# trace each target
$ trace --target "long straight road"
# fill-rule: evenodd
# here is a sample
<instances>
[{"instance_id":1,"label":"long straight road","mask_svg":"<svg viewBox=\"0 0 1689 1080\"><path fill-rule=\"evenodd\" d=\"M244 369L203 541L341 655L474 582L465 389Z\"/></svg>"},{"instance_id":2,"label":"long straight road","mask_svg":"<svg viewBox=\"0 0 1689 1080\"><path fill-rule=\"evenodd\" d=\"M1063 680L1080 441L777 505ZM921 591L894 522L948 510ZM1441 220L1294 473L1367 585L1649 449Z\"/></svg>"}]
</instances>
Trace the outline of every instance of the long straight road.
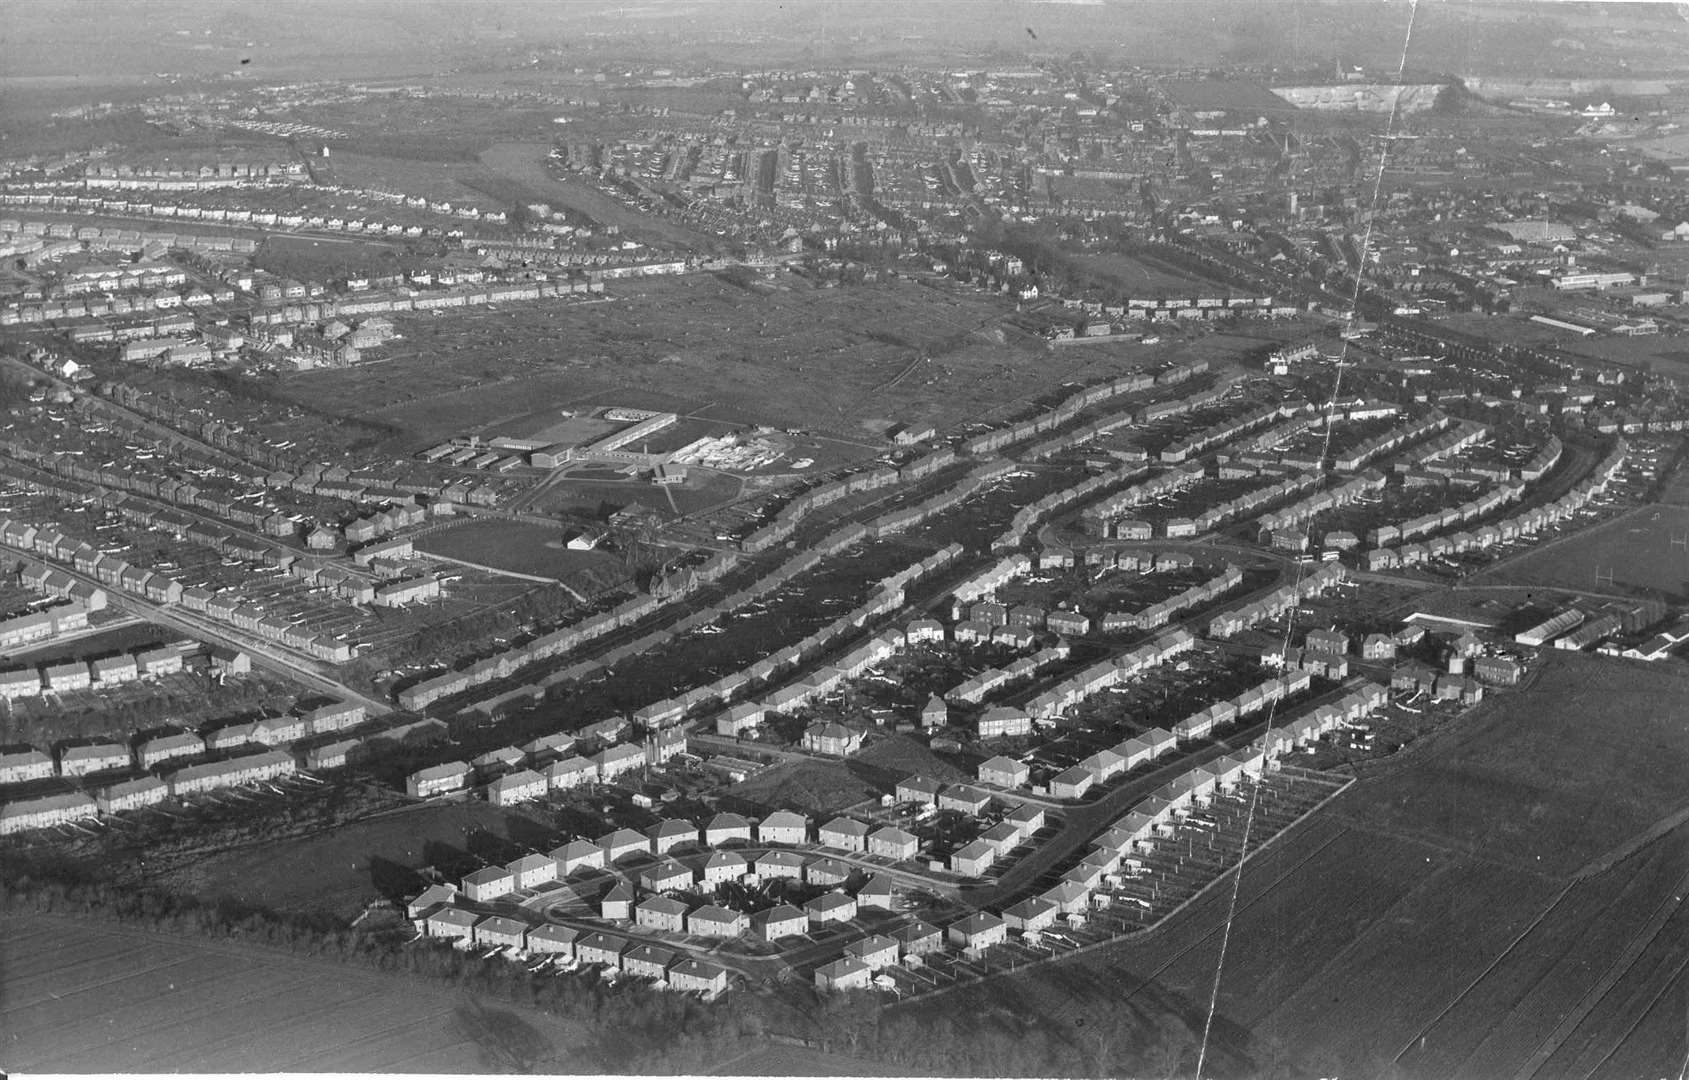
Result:
<instances>
[{"instance_id":1,"label":"long straight road","mask_svg":"<svg viewBox=\"0 0 1689 1080\"><path fill-rule=\"evenodd\" d=\"M180 607L152 602L110 587L88 574L58 563L48 563L56 570L106 592L111 604L151 622L166 626L191 637L245 652L259 665L330 696L364 705L370 716L383 715L394 710L389 703L351 688L328 674L330 666L302 656L266 640L214 621L199 614Z\"/></svg>"}]
</instances>

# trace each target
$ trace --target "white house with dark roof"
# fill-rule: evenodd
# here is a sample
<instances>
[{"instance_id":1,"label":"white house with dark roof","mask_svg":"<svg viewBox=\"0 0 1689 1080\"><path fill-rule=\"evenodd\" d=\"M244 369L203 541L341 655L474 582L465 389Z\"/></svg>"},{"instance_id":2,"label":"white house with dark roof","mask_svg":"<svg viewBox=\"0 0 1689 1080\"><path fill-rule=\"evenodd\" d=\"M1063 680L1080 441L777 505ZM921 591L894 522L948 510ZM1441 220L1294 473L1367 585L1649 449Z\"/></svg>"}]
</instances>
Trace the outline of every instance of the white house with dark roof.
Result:
<instances>
[{"instance_id":1,"label":"white house with dark roof","mask_svg":"<svg viewBox=\"0 0 1689 1080\"><path fill-rule=\"evenodd\" d=\"M666 858L640 872L640 882L642 886L654 892L664 892L690 889L696 882L696 875L693 869L671 858Z\"/></svg>"},{"instance_id":2,"label":"white house with dark roof","mask_svg":"<svg viewBox=\"0 0 1689 1080\"><path fill-rule=\"evenodd\" d=\"M866 839L869 832L868 826L861 822L851 818L840 816L822 825L818 831L818 840L822 846L836 848L855 853L863 852L866 847Z\"/></svg>"},{"instance_id":3,"label":"white house with dark roof","mask_svg":"<svg viewBox=\"0 0 1689 1080\"><path fill-rule=\"evenodd\" d=\"M804 869L804 875L806 882L812 885L828 886L843 885L848 879L852 869L843 862L825 857L819 857L806 862Z\"/></svg>"},{"instance_id":4,"label":"white house with dark roof","mask_svg":"<svg viewBox=\"0 0 1689 1080\"><path fill-rule=\"evenodd\" d=\"M477 922L474 927L474 941L477 946L510 948L520 950L526 947L527 924L505 916L489 915Z\"/></svg>"},{"instance_id":5,"label":"white house with dark roof","mask_svg":"<svg viewBox=\"0 0 1689 1080\"><path fill-rule=\"evenodd\" d=\"M550 855L557 865L557 876L564 879L579 870L602 869L605 865L605 850L593 842L577 838L553 850Z\"/></svg>"},{"instance_id":6,"label":"white house with dark roof","mask_svg":"<svg viewBox=\"0 0 1689 1080\"><path fill-rule=\"evenodd\" d=\"M995 848L988 842L982 839L976 839L953 852L949 858L949 867L952 872L966 877L982 877L995 862L997 855Z\"/></svg>"},{"instance_id":7,"label":"white house with dark roof","mask_svg":"<svg viewBox=\"0 0 1689 1080\"><path fill-rule=\"evenodd\" d=\"M484 903L509 894L516 889L515 878L507 868L496 866L489 866L473 872L462 879L461 890L468 899L477 903Z\"/></svg>"},{"instance_id":8,"label":"white house with dark roof","mask_svg":"<svg viewBox=\"0 0 1689 1080\"><path fill-rule=\"evenodd\" d=\"M634 909L634 918L636 925L649 929L677 933L684 933L687 908L683 902L663 895L654 895L639 902Z\"/></svg>"},{"instance_id":9,"label":"white house with dark roof","mask_svg":"<svg viewBox=\"0 0 1689 1080\"><path fill-rule=\"evenodd\" d=\"M498 778L489 783L487 787L488 801L497 806L515 805L543 797L548 787L545 777L531 770L523 769Z\"/></svg>"},{"instance_id":10,"label":"white house with dark roof","mask_svg":"<svg viewBox=\"0 0 1689 1080\"><path fill-rule=\"evenodd\" d=\"M557 877L557 861L546 855L530 854L521 857L508 864L507 870L513 875L517 889L527 889L555 881Z\"/></svg>"},{"instance_id":11,"label":"white house with dark roof","mask_svg":"<svg viewBox=\"0 0 1689 1080\"><path fill-rule=\"evenodd\" d=\"M845 957L853 958L867 965L873 971L896 965L900 956L900 946L898 941L893 938L881 935L871 935L845 945Z\"/></svg>"},{"instance_id":12,"label":"white house with dark roof","mask_svg":"<svg viewBox=\"0 0 1689 1080\"><path fill-rule=\"evenodd\" d=\"M452 906L443 906L427 915L423 921L423 933L430 937L452 940L456 939L473 940L475 926L481 917L472 912Z\"/></svg>"},{"instance_id":13,"label":"white house with dark roof","mask_svg":"<svg viewBox=\"0 0 1689 1080\"><path fill-rule=\"evenodd\" d=\"M743 856L733 851L714 851L706 859L702 869L704 883L711 887L728 882L739 881L749 873L750 866Z\"/></svg>"},{"instance_id":14,"label":"white house with dark roof","mask_svg":"<svg viewBox=\"0 0 1689 1080\"><path fill-rule=\"evenodd\" d=\"M779 810L768 815L757 825L757 839L760 844L785 844L800 845L809 841L809 823L803 815L787 810Z\"/></svg>"},{"instance_id":15,"label":"white house with dark roof","mask_svg":"<svg viewBox=\"0 0 1689 1080\"><path fill-rule=\"evenodd\" d=\"M700 838L700 830L693 822L682 819L666 819L649 828L648 832L651 838L651 848L654 853L661 855L678 846L699 844Z\"/></svg>"},{"instance_id":16,"label":"white house with dark roof","mask_svg":"<svg viewBox=\"0 0 1689 1080\"><path fill-rule=\"evenodd\" d=\"M1004 788L1015 788L1023 786L1028 782L1029 768L1026 764L1015 759L1000 755L982 762L977 768L977 780L982 783Z\"/></svg>"},{"instance_id":17,"label":"white house with dark roof","mask_svg":"<svg viewBox=\"0 0 1689 1080\"><path fill-rule=\"evenodd\" d=\"M1002 918L980 910L949 926L947 936L949 941L967 951L975 953L1005 942L1007 938L1007 924Z\"/></svg>"},{"instance_id":18,"label":"white house with dark roof","mask_svg":"<svg viewBox=\"0 0 1689 1080\"><path fill-rule=\"evenodd\" d=\"M557 924L548 923L529 929L527 937L527 948L533 954L561 955L569 959L574 959L574 945L581 935L581 931Z\"/></svg>"},{"instance_id":19,"label":"white house with dark roof","mask_svg":"<svg viewBox=\"0 0 1689 1080\"><path fill-rule=\"evenodd\" d=\"M196 756L205 752L205 743L203 738L197 734L189 732L177 732L142 741L136 748L136 758L141 767L149 769L165 761L180 757Z\"/></svg>"},{"instance_id":20,"label":"white house with dark roof","mask_svg":"<svg viewBox=\"0 0 1689 1080\"><path fill-rule=\"evenodd\" d=\"M899 803L913 803L930 805L936 802L943 785L930 778L912 775L899 780L896 785L894 797Z\"/></svg>"},{"instance_id":21,"label":"white house with dark roof","mask_svg":"<svg viewBox=\"0 0 1689 1080\"><path fill-rule=\"evenodd\" d=\"M944 944L944 934L937 928L918 919L894 931L892 936L898 940L904 957L919 956L941 950Z\"/></svg>"},{"instance_id":22,"label":"white house with dark roof","mask_svg":"<svg viewBox=\"0 0 1689 1080\"><path fill-rule=\"evenodd\" d=\"M166 800L169 796L168 785L156 777L148 776L124 781L99 789L95 793L96 802L101 813L115 813L152 805Z\"/></svg>"},{"instance_id":23,"label":"white house with dark roof","mask_svg":"<svg viewBox=\"0 0 1689 1080\"><path fill-rule=\"evenodd\" d=\"M861 961L851 957L842 957L816 968L814 979L818 989L829 990L865 989L871 985L873 970Z\"/></svg>"},{"instance_id":24,"label":"white house with dark roof","mask_svg":"<svg viewBox=\"0 0 1689 1080\"><path fill-rule=\"evenodd\" d=\"M833 891L814 898L805 905L805 913L813 924L820 925L835 922L848 922L857 916L857 900L846 892Z\"/></svg>"},{"instance_id":25,"label":"white house with dark roof","mask_svg":"<svg viewBox=\"0 0 1689 1080\"><path fill-rule=\"evenodd\" d=\"M671 989L684 992L698 992L708 996L718 995L726 991L728 984L728 973L725 968L694 958L688 957L680 960L669 969L668 978Z\"/></svg>"},{"instance_id":26,"label":"white house with dark roof","mask_svg":"<svg viewBox=\"0 0 1689 1080\"><path fill-rule=\"evenodd\" d=\"M55 771L53 759L45 753L32 747L16 747L8 750L0 751L0 784L20 784L52 777Z\"/></svg>"},{"instance_id":27,"label":"white house with dark roof","mask_svg":"<svg viewBox=\"0 0 1689 1080\"><path fill-rule=\"evenodd\" d=\"M901 861L915 858L919 848L919 840L915 835L895 826L887 825L867 835L866 842L866 850L868 854Z\"/></svg>"},{"instance_id":28,"label":"white house with dark roof","mask_svg":"<svg viewBox=\"0 0 1689 1080\"><path fill-rule=\"evenodd\" d=\"M866 882L857 892L858 908L869 908L883 910L896 910L896 885L891 878L883 874L876 874Z\"/></svg>"},{"instance_id":29,"label":"white house with dark roof","mask_svg":"<svg viewBox=\"0 0 1689 1080\"><path fill-rule=\"evenodd\" d=\"M780 904L753 917L753 922L760 936L767 941L775 941L781 938L807 933L809 926L809 919L805 912L790 904Z\"/></svg>"},{"instance_id":30,"label":"white house with dark roof","mask_svg":"<svg viewBox=\"0 0 1689 1080\"><path fill-rule=\"evenodd\" d=\"M978 817L989 806L991 798L990 794L978 788L963 784L956 784L948 787L938 796L937 805L940 810L950 810Z\"/></svg>"},{"instance_id":31,"label":"white house with dark roof","mask_svg":"<svg viewBox=\"0 0 1689 1080\"><path fill-rule=\"evenodd\" d=\"M757 857L753 865L757 876L764 881L777 877L797 879L801 880L804 875L805 858L796 852L776 850L763 853Z\"/></svg>"},{"instance_id":32,"label":"white house with dark roof","mask_svg":"<svg viewBox=\"0 0 1689 1080\"><path fill-rule=\"evenodd\" d=\"M704 905L688 914L686 922L687 932L698 936L729 938L737 937L749 931L749 918L744 913L719 905Z\"/></svg>"},{"instance_id":33,"label":"white house with dark roof","mask_svg":"<svg viewBox=\"0 0 1689 1080\"><path fill-rule=\"evenodd\" d=\"M749 820L737 814L723 812L714 816L704 830L704 841L707 846L718 847L730 841L742 841L748 844L752 838L752 827Z\"/></svg>"},{"instance_id":34,"label":"white house with dark roof","mask_svg":"<svg viewBox=\"0 0 1689 1080\"><path fill-rule=\"evenodd\" d=\"M598 843L605 855L606 864L613 864L630 855L650 852L650 841L645 835L630 829L623 828L615 830L601 838Z\"/></svg>"},{"instance_id":35,"label":"white house with dark roof","mask_svg":"<svg viewBox=\"0 0 1689 1080\"><path fill-rule=\"evenodd\" d=\"M598 767L593 761L577 756L567 756L545 766L541 771L546 780L548 787L553 790L566 790L594 782L598 777Z\"/></svg>"},{"instance_id":36,"label":"white house with dark roof","mask_svg":"<svg viewBox=\"0 0 1689 1080\"><path fill-rule=\"evenodd\" d=\"M95 799L78 791L0 803L0 835L51 827L98 816L99 810Z\"/></svg>"},{"instance_id":37,"label":"white house with dark roof","mask_svg":"<svg viewBox=\"0 0 1689 1080\"><path fill-rule=\"evenodd\" d=\"M1023 900L1005 909L1002 914L1002 918L1009 928L1026 933L1035 933L1053 925L1059 912L1057 905L1050 901L1035 897Z\"/></svg>"}]
</instances>

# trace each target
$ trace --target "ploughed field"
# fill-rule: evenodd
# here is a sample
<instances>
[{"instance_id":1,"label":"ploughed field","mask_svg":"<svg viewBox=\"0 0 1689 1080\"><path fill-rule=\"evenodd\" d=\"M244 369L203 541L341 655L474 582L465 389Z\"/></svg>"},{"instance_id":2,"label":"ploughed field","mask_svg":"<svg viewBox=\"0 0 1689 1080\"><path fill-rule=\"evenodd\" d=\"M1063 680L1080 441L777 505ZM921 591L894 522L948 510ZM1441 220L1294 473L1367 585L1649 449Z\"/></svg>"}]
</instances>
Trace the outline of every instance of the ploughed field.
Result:
<instances>
[{"instance_id":1,"label":"ploughed field","mask_svg":"<svg viewBox=\"0 0 1689 1080\"><path fill-rule=\"evenodd\" d=\"M1328 807L1245 865L1234 912L1231 884L1210 891L1153 933L1012 979L1033 986L1013 993L1042 1003L1043 1012L1099 1022L1170 1002L1191 1024L1166 1038L1195 1046L1219 970L1214 1036L1223 1053L1239 1053L1253 1070L1301 1075L1536 1078L1676 1075L1688 1053L1682 1019L1689 996L1689 827L1689 795L1678 780L1689 760L1680 703L1689 683L1681 672L1581 656L1554 656L1529 693L1500 696L1358 780ZM1232 925L1221 966L1221 944L1229 916ZM993 998L990 984L969 993Z\"/></svg>"},{"instance_id":2,"label":"ploughed field","mask_svg":"<svg viewBox=\"0 0 1689 1080\"><path fill-rule=\"evenodd\" d=\"M507 1071L538 1053L542 1072L567 1072L574 1061L594 1072L592 1061L570 1053L583 1037L566 1022L530 1011L482 1007L464 995L410 979L369 974L334 962L300 960L277 953L38 916L0 918L6 949L0 976L0 1055L11 1069L33 1072L416 1072L437 1073Z\"/></svg>"}]
</instances>

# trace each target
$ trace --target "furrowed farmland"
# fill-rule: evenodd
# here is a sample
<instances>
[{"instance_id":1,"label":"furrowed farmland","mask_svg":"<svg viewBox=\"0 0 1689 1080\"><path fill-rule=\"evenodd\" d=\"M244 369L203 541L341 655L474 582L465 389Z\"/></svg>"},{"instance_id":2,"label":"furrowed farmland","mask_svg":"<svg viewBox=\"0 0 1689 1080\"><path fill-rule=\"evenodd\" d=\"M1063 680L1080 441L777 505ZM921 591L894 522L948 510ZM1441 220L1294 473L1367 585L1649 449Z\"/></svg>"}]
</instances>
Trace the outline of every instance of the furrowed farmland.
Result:
<instances>
[{"instance_id":1,"label":"furrowed farmland","mask_svg":"<svg viewBox=\"0 0 1689 1080\"><path fill-rule=\"evenodd\" d=\"M1003 982L1029 982L1044 1014L1105 1020L1168 998L1201 1016L1219 970L1216 1024L1252 1070L1288 1069L1291 1075L1525 1076L1649 1075L1678 1067L1685 1047L1679 1020L1686 952L1677 948L1689 862L1689 828L1676 826L1689 802L1674 779L1689 762L1689 737L1658 706L1685 690L1684 675L1646 669L1603 676L1603 665L1574 656L1544 670L1535 705L1523 697L1482 707L1458 728L1440 730L1351 786L1315 819L1284 835L1245 865L1223 965L1219 949L1232 900L1229 879L1147 934L1065 961L1060 974L1037 969ZM999 990L967 991L985 1011Z\"/></svg>"}]
</instances>

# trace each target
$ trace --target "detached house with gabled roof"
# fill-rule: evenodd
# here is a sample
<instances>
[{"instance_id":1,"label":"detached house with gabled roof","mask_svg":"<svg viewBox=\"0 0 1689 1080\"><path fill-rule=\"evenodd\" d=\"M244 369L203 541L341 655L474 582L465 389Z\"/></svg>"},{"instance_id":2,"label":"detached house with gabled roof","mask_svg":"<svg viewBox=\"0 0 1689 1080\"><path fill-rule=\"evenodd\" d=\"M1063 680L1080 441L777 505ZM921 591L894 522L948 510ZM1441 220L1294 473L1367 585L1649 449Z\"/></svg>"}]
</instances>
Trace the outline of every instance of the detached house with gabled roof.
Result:
<instances>
[{"instance_id":1,"label":"detached house with gabled roof","mask_svg":"<svg viewBox=\"0 0 1689 1080\"><path fill-rule=\"evenodd\" d=\"M612 970L620 970L622 954L631 946L627 940L604 932L590 932L575 942L575 959L585 965L601 964Z\"/></svg>"},{"instance_id":2,"label":"detached house with gabled roof","mask_svg":"<svg viewBox=\"0 0 1689 1080\"><path fill-rule=\"evenodd\" d=\"M452 906L445 906L439 908L426 916L423 921L423 933L430 937L452 940L473 940L474 928L480 917L472 912Z\"/></svg>"},{"instance_id":3,"label":"detached house with gabled roof","mask_svg":"<svg viewBox=\"0 0 1689 1080\"><path fill-rule=\"evenodd\" d=\"M941 950L944 943L944 934L937 928L918 919L896 930L892 935L900 944L902 956L906 957L923 955Z\"/></svg>"},{"instance_id":4,"label":"detached house with gabled roof","mask_svg":"<svg viewBox=\"0 0 1689 1080\"><path fill-rule=\"evenodd\" d=\"M508 806L530 801L544 796L548 787L545 778L536 772L525 769L500 777L487 785L488 802L497 806Z\"/></svg>"},{"instance_id":5,"label":"detached house with gabled roof","mask_svg":"<svg viewBox=\"0 0 1689 1080\"><path fill-rule=\"evenodd\" d=\"M731 841L741 841L748 844L752 838L751 824L747 819L737 814L723 812L715 815L704 830L704 842L711 847L719 847Z\"/></svg>"},{"instance_id":6,"label":"detached house with gabled roof","mask_svg":"<svg viewBox=\"0 0 1689 1080\"><path fill-rule=\"evenodd\" d=\"M696 882L695 872L685 865L673 859L666 858L641 872L640 883L647 889L653 892L663 892L690 889Z\"/></svg>"},{"instance_id":7,"label":"detached house with gabled roof","mask_svg":"<svg viewBox=\"0 0 1689 1080\"><path fill-rule=\"evenodd\" d=\"M891 878L883 874L876 874L861 886L857 893L859 909L869 908L883 910L896 910L897 905L896 898L897 892L895 884Z\"/></svg>"},{"instance_id":8,"label":"detached house with gabled roof","mask_svg":"<svg viewBox=\"0 0 1689 1080\"><path fill-rule=\"evenodd\" d=\"M919 841L916 836L895 826L885 826L869 834L866 839L866 850L868 854L901 861L915 858L919 848Z\"/></svg>"},{"instance_id":9,"label":"detached house with gabled roof","mask_svg":"<svg viewBox=\"0 0 1689 1080\"><path fill-rule=\"evenodd\" d=\"M625 921L631 918L635 893L633 887L624 880L614 884L599 900L600 918L609 921Z\"/></svg>"},{"instance_id":10,"label":"detached house with gabled roof","mask_svg":"<svg viewBox=\"0 0 1689 1080\"><path fill-rule=\"evenodd\" d=\"M616 829L598 840L599 847L604 851L606 864L613 864L630 855L651 853L650 842L647 837L630 829Z\"/></svg>"},{"instance_id":11,"label":"detached house with gabled roof","mask_svg":"<svg viewBox=\"0 0 1689 1080\"><path fill-rule=\"evenodd\" d=\"M848 922L857 916L857 902L855 898L841 891L833 891L814 898L805 905L805 911L812 924L820 925L835 922Z\"/></svg>"},{"instance_id":12,"label":"detached house with gabled roof","mask_svg":"<svg viewBox=\"0 0 1689 1080\"><path fill-rule=\"evenodd\" d=\"M818 835L820 845L857 853L864 851L869 830L865 824L854 819L841 816L833 819L819 828Z\"/></svg>"},{"instance_id":13,"label":"detached house with gabled roof","mask_svg":"<svg viewBox=\"0 0 1689 1080\"><path fill-rule=\"evenodd\" d=\"M753 917L753 921L760 936L766 941L775 941L781 938L805 934L809 927L809 920L805 912L789 904L780 904Z\"/></svg>"},{"instance_id":14,"label":"detached house with gabled roof","mask_svg":"<svg viewBox=\"0 0 1689 1080\"><path fill-rule=\"evenodd\" d=\"M911 775L900 780L896 784L894 797L897 802L930 805L935 803L942 786L938 781L925 777Z\"/></svg>"},{"instance_id":15,"label":"detached house with gabled roof","mask_svg":"<svg viewBox=\"0 0 1689 1080\"><path fill-rule=\"evenodd\" d=\"M557 864L559 878L565 878L579 870L594 869L602 869L605 865L605 850L596 844L583 839L574 839L554 850L550 854Z\"/></svg>"},{"instance_id":16,"label":"detached house with gabled roof","mask_svg":"<svg viewBox=\"0 0 1689 1080\"><path fill-rule=\"evenodd\" d=\"M861 747L862 733L836 722L826 722L812 725L804 732L802 743L804 749L814 753L843 757L856 753Z\"/></svg>"},{"instance_id":17,"label":"detached house with gabled roof","mask_svg":"<svg viewBox=\"0 0 1689 1080\"><path fill-rule=\"evenodd\" d=\"M475 871L463 878L461 885L463 894L470 900L477 903L484 903L509 894L516 889L514 876L505 867L491 866Z\"/></svg>"},{"instance_id":18,"label":"detached house with gabled roof","mask_svg":"<svg viewBox=\"0 0 1689 1080\"><path fill-rule=\"evenodd\" d=\"M680 960L669 969L668 979L671 989L684 992L697 992L712 997L725 992L728 985L728 973L725 968L694 958L689 957Z\"/></svg>"},{"instance_id":19,"label":"detached house with gabled roof","mask_svg":"<svg viewBox=\"0 0 1689 1080\"><path fill-rule=\"evenodd\" d=\"M979 782L1005 788L1016 788L1026 785L1030 774L1029 767L1024 763L1014 759L999 755L982 762L977 768L977 778Z\"/></svg>"},{"instance_id":20,"label":"detached house with gabled roof","mask_svg":"<svg viewBox=\"0 0 1689 1080\"><path fill-rule=\"evenodd\" d=\"M1007 941L1007 924L1003 919L984 911L979 911L950 926L947 935L950 942L970 953L977 953Z\"/></svg>"},{"instance_id":21,"label":"detached house with gabled roof","mask_svg":"<svg viewBox=\"0 0 1689 1080\"><path fill-rule=\"evenodd\" d=\"M849 879L851 869L846 863L830 858L820 857L807 861L804 868L804 878L808 884L827 887L841 885Z\"/></svg>"},{"instance_id":22,"label":"detached house with gabled roof","mask_svg":"<svg viewBox=\"0 0 1689 1080\"><path fill-rule=\"evenodd\" d=\"M663 854L676 847L699 844L700 831L694 823L683 819L664 819L648 830L651 840L651 850L658 855Z\"/></svg>"},{"instance_id":23,"label":"detached house with gabled roof","mask_svg":"<svg viewBox=\"0 0 1689 1080\"><path fill-rule=\"evenodd\" d=\"M703 867L703 880L705 884L712 887L728 882L739 881L749 873L750 867L744 857L733 851L714 851L707 858Z\"/></svg>"},{"instance_id":24,"label":"detached house with gabled roof","mask_svg":"<svg viewBox=\"0 0 1689 1080\"><path fill-rule=\"evenodd\" d=\"M663 895L656 895L639 902L634 909L635 925L648 929L677 933L684 933L687 906L680 901Z\"/></svg>"},{"instance_id":25,"label":"detached house with gabled roof","mask_svg":"<svg viewBox=\"0 0 1689 1080\"><path fill-rule=\"evenodd\" d=\"M549 856L537 854L530 854L521 857L508 864L506 868L513 876L518 889L527 889L555 881L557 877L557 861Z\"/></svg>"},{"instance_id":26,"label":"detached house with gabled roof","mask_svg":"<svg viewBox=\"0 0 1689 1080\"><path fill-rule=\"evenodd\" d=\"M945 789L938 797L937 803L939 810L950 810L973 816L981 815L989 805L991 798L990 794L980 789L964 784L955 784Z\"/></svg>"},{"instance_id":27,"label":"detached house with gabled roof","mask_svg":"<svg viewBox=\"0 0 1689 1080\"><path fill-rule=\"evenodd\" d=\"M804 857L795 852L775 850L767 852L757 857L754 864L755 872L759 878L765 881L775 878L789 878L802 880L804 874Z\"/></svg>"},{"instance_id":28,"label":"detached house with gabled roof","mask_svg":"<svg viewBox=\"0 0 1689 1080\"><path fill-rule=\"evenodd\" d=\"M850 957L843 957L816 968L814 979L818 989L833 990L866 989L871 983L873 975L872 969L860 960Z\"/></svg>"},{"instance_id":29,"label":"detached house with gabled roof","mask_svg":"<svg viewBox=\"0 0 1689 1080\"><path fill-rule=\"evenodd\" d=\"M874 971L897 964L900 956L900 946L898 941L893 938L881 935L871 935L845 945L845 956L859 960Z\"/></svg>"},{"instance_id":30,"label":"detached house with gabled roof","mask_svg":"<svg viewBox=\"0 0 1689 1080\"><path fill-rule=\"evenodd\" d=\"M749 930L749 918L741 912L718 905L703 905L689 914L686 921L687 932L698 936L732 938L740 936Z\"/></svg>"},{"instance_id":31,"label":"detached house with gabled roof","mask_svg":"<svg viewBox=\"0 0 1689 1080\"><path fill-rule=\"evenodd\" d=\"M768 815L757 825L757 839L760 844L785 844L800 845L806 843L809 837L809 827L807 818L800 814L787 810L779 810Z\"/></svg>"},{"instance_id":32,"label":"detached house with gabled roof","mask_svg":"<svg viewBox=\"0 0 1689 1080\"><path fill-rule=\"evenodd\" d=\"M621 956L621 970L629 976L664 981L669 967L680 955L674 951L648 943L635 943Z\"/></svg>"},{"instance_id":33,"label":"detached house with gabled roof","mask_svg":"<svg viewBox=\"0 0 1689 1080\"><path fill-rule=\"evenodd\" d=\"M529 930L527 941L528 950L534 954L559 955L572 960L575 954L575 943L581 936L581 931L557 924L545 924Z\"/></svg>"}]
</instances>

